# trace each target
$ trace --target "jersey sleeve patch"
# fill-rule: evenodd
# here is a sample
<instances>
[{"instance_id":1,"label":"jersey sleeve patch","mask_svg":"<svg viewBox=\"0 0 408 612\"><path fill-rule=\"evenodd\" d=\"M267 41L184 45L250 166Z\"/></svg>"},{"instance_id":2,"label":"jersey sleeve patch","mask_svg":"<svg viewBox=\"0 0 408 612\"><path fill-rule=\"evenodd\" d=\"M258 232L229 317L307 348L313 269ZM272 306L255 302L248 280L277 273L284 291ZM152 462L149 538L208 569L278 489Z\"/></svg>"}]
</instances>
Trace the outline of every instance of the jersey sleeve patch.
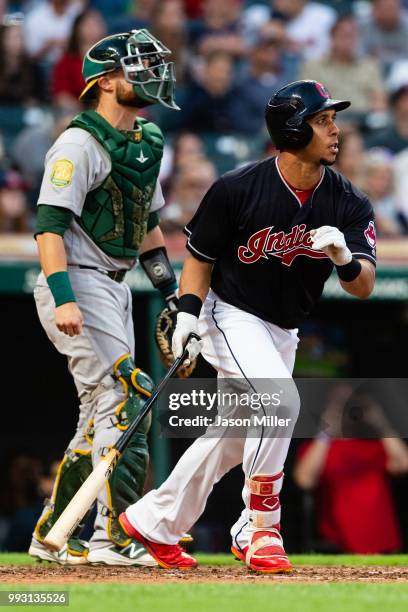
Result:
<instances>
[{"instance_id":1,"label":"jersey sleeve patch","mask_svg":"<svg viewBox=\"0 0 408 612\"><path fill-rule=\"evenodd\" d=\"M50 181L54 186L62 188L67 186L71 184L75 168L73 162L67 159L60 159L55 162L51 172Z\"/></svg>"},{"instance_id":2,"label":"jersey sleeve patch","mask_svg":"<svg viewBox=\"0 0 408 612\"><path fill-rule=\"evenodd\" d=\"M351 202L351 206L347 212L347 216L348 224L344 227L339 228L343 231L346 241L346 243L352 254L359 259L368 259L376 265L376 240L374 216L372 206L367 198L354 198Z\"/></svg>"},{"instance_id":3,"label":"jersey sleeve patch","mask_svg":"<svg viewBox=\"0 0 408 612\"><path fill-rule=\"evenodd\" d=\"M376 237L375 226L373 221L370 221L366 229L364 230L364 234L368 244L371 248L374 248L376 244Z\"/></svg>"}]
</instances>

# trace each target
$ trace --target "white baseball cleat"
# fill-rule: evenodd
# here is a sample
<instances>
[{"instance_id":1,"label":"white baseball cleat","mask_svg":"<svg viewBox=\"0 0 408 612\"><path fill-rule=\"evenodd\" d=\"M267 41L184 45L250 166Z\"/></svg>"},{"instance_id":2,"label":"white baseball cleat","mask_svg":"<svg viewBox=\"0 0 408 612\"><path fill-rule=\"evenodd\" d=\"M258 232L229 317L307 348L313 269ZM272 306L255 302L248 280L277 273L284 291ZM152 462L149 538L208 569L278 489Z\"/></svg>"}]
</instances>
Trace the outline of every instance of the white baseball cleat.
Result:
<instances>
[{"instance_id":1,"label":"white baseball cleat","mask_svg":"<svg viewBox=\"0 0 408 612\"><path fill-rule=\"evenodd\" d=\"M87 564L88 543L82 540L75 540L75 547L72 547L65 545L60 551L56 552L51 551L44 546L41 542L34 538L33 538L28 552L30 556L34 557L41 561L55 562L64 565L80 565Z\"/></svg>"},{"instance_id":2,"label":"white baseball cleat","mask_svg":"<svg viewBox=\"0 0 408 612\"><path fill-rule=\"evenodd\" d=\"M116 566L137 566L152 567L158 565L152 557L141 544L133 540L129 545L124 548L113 545L101 548L90 550L88 554L88 562L92 564L102 564Z\"/></svg>"}]
</instances>

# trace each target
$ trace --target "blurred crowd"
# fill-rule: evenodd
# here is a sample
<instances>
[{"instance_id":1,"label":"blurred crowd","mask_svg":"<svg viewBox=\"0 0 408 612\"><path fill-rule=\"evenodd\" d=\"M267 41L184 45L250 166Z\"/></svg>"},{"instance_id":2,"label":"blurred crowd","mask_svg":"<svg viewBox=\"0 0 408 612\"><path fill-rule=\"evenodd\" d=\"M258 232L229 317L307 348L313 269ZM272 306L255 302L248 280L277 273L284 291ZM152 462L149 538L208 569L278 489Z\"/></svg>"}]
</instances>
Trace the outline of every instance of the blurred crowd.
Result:
<instances>
[{"instance_id":1,"label":"blurred crowd","mask_svg":"<svg viewBox=\"0 0 408 612\"><path fill-rule=\"evenodd\" d=\"M168 232L177 232L191 216L204 193L219 174L254 159L275 154L264 127L264 107L270 96L283 85L298 78L310 78L322 81L336 98L351 99L351 109L341 114L342 139L337 168L370 196L375 209L379 236L391 237L406 234L408 230L408 174L405 170L408 160L408 0L197 0L0 0L0 232L27 232L33 229L35 207L46 151L76 113L84 108L78 98L83 86L81 71L82 58L88 48L103 36L146 26L170 49L177 68L177 100L182 110L176 113L157 106L144 109L143 114L158 123L165 132L167 143L161 173L167 203L163 213L163 227Z\"/></svg>"},{"instance_id":2,"label":"blurred crowd","mask_svg":"<svg viewBox=\"0 0 408 612\"><path fill-rule=\"evenodd\" d=\"M302 497L306 528L302 534L304 549L325 552L343 552L365 554L390 553L404 549L403 536L393 491L393 484L404 488L404 482L399 479L408 473L408 445L399 437L395 406L398 401L393 390L393 384L387 385L386 381L365 383L361 381L341 379L324 389L324 385L319 387L324 398L320 413L319 431L313 440L301 441L297 448L292 476L295 484L303 493Z\"/></svg>"},{"instance_id":3,"label":"blurred crowd","mask_svg":"<svg viewBox=\"0 0 408 612\"><path fill-rule=\"evenodd\" d=\"M1 484L0 505L0 550L15 551L24 551L28 550L32 532L43 506L44 499L51 497L53 485L57 473L58 461L43 462L38 455L27 449L17 449L2 458L3 473L0 480Z\"/></svg>"}]
</instances>

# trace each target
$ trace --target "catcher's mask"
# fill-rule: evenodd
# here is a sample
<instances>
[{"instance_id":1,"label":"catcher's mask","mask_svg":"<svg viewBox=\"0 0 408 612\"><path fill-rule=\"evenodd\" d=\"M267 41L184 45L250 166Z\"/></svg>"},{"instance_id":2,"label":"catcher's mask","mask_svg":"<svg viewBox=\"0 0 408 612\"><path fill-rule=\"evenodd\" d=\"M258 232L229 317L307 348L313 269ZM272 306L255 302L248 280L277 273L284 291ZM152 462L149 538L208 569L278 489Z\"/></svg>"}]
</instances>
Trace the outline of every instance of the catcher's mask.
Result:
<instances>
[{"instance_id":1,"label":"catcher's mask","mask_svg":"<svg viewBox=\"0 0 408 612\"><path fill-rule=\"evenodd\" d=\"M104 38L90 48L84 58L82 71L86 86L79 98L84 100L95 98L95 86L99 77L107 73L122 69L124 78L133 85L133 91L140 100L140 107L157 103L174 110L181 110L174 101L175 76L174 63L165 61L166 56L170 55L171 51L145 29L140 29L129 32L117 34Z\"/></svg>"}]
</instances>

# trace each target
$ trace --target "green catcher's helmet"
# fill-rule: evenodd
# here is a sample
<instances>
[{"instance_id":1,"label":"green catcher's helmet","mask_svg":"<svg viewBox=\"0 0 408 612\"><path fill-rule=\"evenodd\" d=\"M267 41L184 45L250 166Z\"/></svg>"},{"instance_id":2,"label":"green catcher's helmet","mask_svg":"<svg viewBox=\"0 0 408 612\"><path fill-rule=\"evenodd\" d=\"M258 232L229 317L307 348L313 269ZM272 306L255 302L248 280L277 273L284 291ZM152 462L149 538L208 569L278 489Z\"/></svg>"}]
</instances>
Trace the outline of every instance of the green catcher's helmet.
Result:
<instances>
[{"instance_id":1,"label":"green catcher's helmet","mask_svg":"<svg viewBox=\"0 0 408 612\"><path fill-rule=\"evenodd\" d=\"M173 62L166 62L164 58L172 52L145 29L139 29L106 37L91 47L84 58L82 72L86 85L79 99L92 99L95 95L94 87L99 77L105 74L119 69L123 70L124 78L133 85L134 92L141 101L141 106L157 103L157 102L168 108L180 110L174 99L175 72Z\"/></svg>"}]
</instances>

